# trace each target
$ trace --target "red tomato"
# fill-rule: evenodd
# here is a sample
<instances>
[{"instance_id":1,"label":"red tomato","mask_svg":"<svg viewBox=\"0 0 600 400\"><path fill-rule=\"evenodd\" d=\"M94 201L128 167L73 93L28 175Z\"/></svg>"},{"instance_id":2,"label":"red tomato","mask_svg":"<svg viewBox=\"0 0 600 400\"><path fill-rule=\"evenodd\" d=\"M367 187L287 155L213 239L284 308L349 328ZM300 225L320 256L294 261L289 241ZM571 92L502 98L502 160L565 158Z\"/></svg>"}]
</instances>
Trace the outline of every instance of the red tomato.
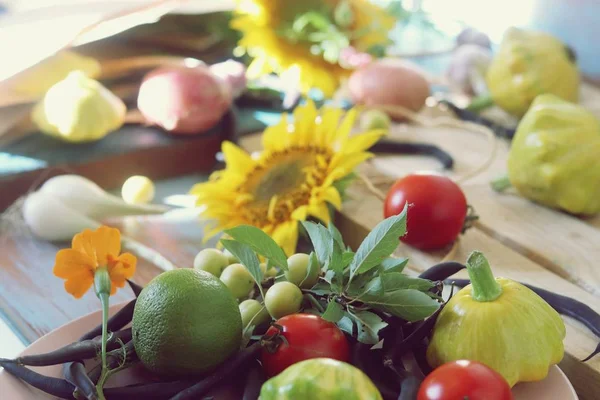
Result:
<instances>
[{"instance_id":1,"label":"red tomato","mask_svg":"<svg viewBox=\"0 0 600 400\"><path fill-rule=\"evenodd\" d=\"M275 324L282 328L281 333L288 343L282 342L273 354L263 347L262 356L262 364L268 376L275 376L291 365L304 360L323 357L330 358L345 362L349 362L349 345L343 332L333 323L329 322L318 316L309 314L292 314L278 319ZM279 331L277 327L271 326L265 336L273 335Z\"/></svg>"},{"instance_id":2,"label":"red tomato","mask_svg":"<svg viewBox=\"0 0 600 400\"><path fill-rule=\"evenodd\" d=\"M425 250L441 248L455 241L462 229L467 213L467 203L466 198L459 186L450 179L441 175L427 174L413 174L400 179L392 186L387 195L384 206L384 218L399 214L407 202L409 206L407 216L407 233L400 240L414 247Z\"/></svg>"},{"instance_id":3,"label":"red tomato","mask_svg":"<svg viewBox=\"0 0 600 400\"><path fill-rule=\"evenodd\" d=\"M417 400L513 400L514 398L507 382L500 374L483 364L475 361L461 360L447 363L439 367L426 377L420 387Z\"/></svg>"}]
</instances>

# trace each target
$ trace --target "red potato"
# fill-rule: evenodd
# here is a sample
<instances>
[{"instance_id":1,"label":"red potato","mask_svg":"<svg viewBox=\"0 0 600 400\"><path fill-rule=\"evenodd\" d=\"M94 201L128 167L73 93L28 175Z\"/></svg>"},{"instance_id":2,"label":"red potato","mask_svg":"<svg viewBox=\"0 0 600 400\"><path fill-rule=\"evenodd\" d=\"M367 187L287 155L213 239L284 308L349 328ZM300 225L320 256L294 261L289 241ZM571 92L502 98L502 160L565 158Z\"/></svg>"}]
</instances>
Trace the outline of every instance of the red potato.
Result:
<instances>
[{"instance_id":1,"label":"red potato","mask_svg":"<svg viewBox=\"0 0 600 400\"><path fill-rule=\"evenodd\" d=\"M421 109L430 93L429 83L422 72L414 65L399 59L390 59L377 60L356 71L350 76L348 84L352 100L356 103L370 106L385 105L396 105L404 107L415 112Z\"/></svg>"},{"instance_id":2,"label":"red potato","mask_svg":"<svg viewBox=\"0 0 600 400\"><path fill-rule=\"evenodd\" d=\"M170 66L156 69L145 76L141 84L137 101L138 108L148 122L155 124L170 132L177 134L195 134L204 132L213 127L223 116L231 105L232 99L231 89L224 81L218 78L205 66L191 68L180 66Z\"/></svg>"}]
</instances>

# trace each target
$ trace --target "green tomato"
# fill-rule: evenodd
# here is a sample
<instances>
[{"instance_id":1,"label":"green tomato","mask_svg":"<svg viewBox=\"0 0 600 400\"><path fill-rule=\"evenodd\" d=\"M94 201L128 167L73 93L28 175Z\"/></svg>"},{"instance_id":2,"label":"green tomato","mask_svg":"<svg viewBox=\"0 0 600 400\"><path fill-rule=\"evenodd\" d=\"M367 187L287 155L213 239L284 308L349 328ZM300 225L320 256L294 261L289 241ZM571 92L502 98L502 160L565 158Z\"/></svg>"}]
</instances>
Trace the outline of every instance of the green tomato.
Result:
<instances>
[{"instance_id":1,"label":"green tomato","mask_svg":"<svg viewBox=\"0 0 600 400\"><path fill-rule=\"evenodd\" d=\"M276 283L271 287L270 287L265 295L265 304L269 313L273 318L278 319L284 316L298 312L300 309L303 297L300 289L295 285L293 283L284 281Z\"/></svg>"},{"instance_id":2,"label":"green tomato","mask_svg":"<svg viewBox=\"0 0 600 400\"><path fill-rule=\"evenodd\" d=\"M308 254L298 253L289 257L287 261L288 263L288 271L285 272L285 276L287 280L302 288L310 288L317 283L319 276L319 268L316 268L307 278L307 272L310 261L310 257Z\"/></svg>"},{"instance_id":3,"label":"green tomato","mask_svg":"<svg viewBox=\"0 0 600 400\"><path fill-rule=\"evenodd\" d=\"M248 270L241 264L231 264L224 269L220 277L221 281L227 286L233 295L239 299L247 297L254 286L254 279Z\"/></svg>"},{"instance_id":4,"label":"green tomato","mask_svg":"<svg viewBox=\"0 0 600 400\"><path fill-rule=\"evenodd\" d=\"M261 271L264 277L265 275L266 277L267 265L266 263L260 263L261 264L259 266Z\"/></svg>"},{"instance_id":5,"label":"green tomato","mask_svg":"<svg viewBox=\"0 0 600 400\"><path fill-rule=\"evenodd\" d=\"M265 382L261 388L260 400L287 400L300 399L323 400L382 400L382 395L367 375L359 369L349 364L329 358L315 358L293 364L278 375Z\"/></svg>"},{"instance_id":6,"label":"green tomato","mask_svg":"<svg viewBox=\"0 0 600 400\"><path fill-rule=\"evenodd\" d=\"M256 326L261 324L271 319L271 318L266 309L266 307L256 300L252 299L248 299L240 303L239 307L242 319L242 322L244 329L252 322L252 325Z\"/></svg>"},{"instance_id":7,"label":"green tomato","mask_svg":"<svg viewBox=\"0 0 600 400\"><path fill-rule=\"evenodd\" d=\"M218 250L213 248L205 249L199 252L196 256L194 260L194 268L198 270L203 270L212 274L217 277L219 277L223 271L229 264L229 262L226 256Z\"/></svg>"},{"instance_id":8,"label":"green tomato","mask_svg":"<svg viewBox=\"0 0 600 400\"><path fill-rule=\"evenodd\" d=\"M227 249L223 249L223 254L227 257L228 261L228 265L241 262L239 260L239 259L228 250Z\"/></svg>"}]
</instances>

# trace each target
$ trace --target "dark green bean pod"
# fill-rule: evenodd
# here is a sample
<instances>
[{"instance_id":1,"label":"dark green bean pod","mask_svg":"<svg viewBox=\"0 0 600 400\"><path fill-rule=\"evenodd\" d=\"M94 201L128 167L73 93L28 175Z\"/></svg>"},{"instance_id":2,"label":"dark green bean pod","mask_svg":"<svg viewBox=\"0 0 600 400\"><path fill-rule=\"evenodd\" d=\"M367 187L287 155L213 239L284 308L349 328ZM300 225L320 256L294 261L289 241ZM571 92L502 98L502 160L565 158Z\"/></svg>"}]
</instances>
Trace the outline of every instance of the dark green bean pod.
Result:
<instances>
[{"instance_id":1,"label":"dark green bean pod","mask_svg":"<svg viewBox=\"0 0 600 400\"><path fill-rule=\"evenodd\" d=\"M131 322L133 315L135 304L137 299L133 299L108 320L107 327L108 331L115 332L122 329L126 325ZM102 333L102 324L100 324L80 338L80 341L92 339L101 335Z\"/></svg>"},{"instance_id":2,"label":"dark green bean pod","mask_svg":"<svg viewBox=\"0 0 600 400\"><path fill-rule=\"evenodd\" d=\"M10 361L20 364L30 366L45 366L61 364L74 361L90 359L96 357L99 353L101 349L101 338L96 338L73 343L48 353L22 356ZM130 341L132 337L131 329L127 329L121 331L115 332L110 335L107 341L107 350L110 351L119 348L122 342Z\"/></svg>"},{"instance_id":3,"label":"dark green bean pod","mask_svg":"<svg viewBox=\"0 0 600 400\"><path fill-rule=\"evenodd\" d=\"M75 389L73 398L81 398L78 396L82 396L89 400L98 400L98 394L95 385L87 374L84 364L80 361L73 362L69 362L63 365L63 373L65 380L73 385Z\"/></svg>"},{"instance_id":4,"label":"dark green bean pod","mask_svg":"<svg viewBox=\"0 0 600 400\"><path fill-rule=\"evenodd\" d=\"M463 264L456 262L442 262L431 267L426 270L419 275L419 278L427 279L433 281L442 281L462 270L466 268Z\"/></svg>"},{"instance_id":5,"label":"dark green bean pod","mask_svg":"<svg viewBox=\"0 0 600 400\"><path fill-rule=\"evenodd\" d=\"M127 280L128 285L129 285L136 297L137 298L143 289L143 287L130 280Z\"/></svg>"},{"instance_id":6,"label":"dark green bean pod","mask_svg":"<svg viewBox=\"0 0 600 400\"><path fill-rule=\"evenodd\" d=\"M0 365L8 373L28 384L50 395L63 399L73 399L73 394L75 387L64 379L50 377L40 374L10 360L0 359Z\"/></svg>"},{"instance_id":7,"label":"dark green bean pod","mask_svg":"<svg viewBox=\"0 0 600 400\"><path fill-rule=\"evenodd\" d=\"M401 390L397 400L416 400L421 381L420 379L413 375L407 377L402 381L401 386Z\"/></svg>"},{"instance_id":8,"label":"dark green bean pod","mask_svg":"<svg viewBox=\"0 0 600 400\"><path fill-rule=\"evenodd\" d=\"M242 350L229 359L210 375L194 385L180 392L171 398L171 400L199 399L208 391L224 379L228 377L233 373L253 359L261 349L261 343L257 342Z\"/></svg>"},{"instance_id":9,"label":"dark green bean pod","mask_svg":"<svg viewBox=\"0 0 600 400\"><path fill-rule=\"evenodd\" d=\"M253 362L247 377L242 400L257 400L260 394L261 388L266 379L263 369L259 363L256 361Z\"/></svg>"}]
</instances>

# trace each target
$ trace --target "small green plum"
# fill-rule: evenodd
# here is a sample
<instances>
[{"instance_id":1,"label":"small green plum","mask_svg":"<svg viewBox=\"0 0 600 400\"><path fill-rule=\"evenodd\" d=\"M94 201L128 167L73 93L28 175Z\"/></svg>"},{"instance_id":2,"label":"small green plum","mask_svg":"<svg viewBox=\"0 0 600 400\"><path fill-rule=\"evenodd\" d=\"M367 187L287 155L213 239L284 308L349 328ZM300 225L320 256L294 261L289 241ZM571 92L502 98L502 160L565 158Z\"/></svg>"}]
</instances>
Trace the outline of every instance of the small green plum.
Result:
<instances>
[{"instance_id":1,"label":"small green plum","mask_svg":"<svg viewBox=\"0 0 600 400\"><path fill-rule=\"evenodd\" d=\"M241 264L231 264L224 269L220 277L221 281L227 286L233 295L235 297L239 299L247 297L249 293L253 288L255 283L253 278L249 271Z\"/></svg>"},{"instance_id":2,"label":"small green plum","mask_svg":"<svg viewBox=\"0 0 600 400\"><path fill-rule=\"evenodd\" d=\"M239 304L239 307L242 319L242 322L244 329L248 326L250 322L256 326L266 322L271 319L266 307L256 300L252 299L247 299Z\"/></svg>"},{"instance_id":3,"label":"small green plum","mask_svg":"<svg viewBox=\"0 0 600 400\"><path fill-rule=\"evenodd\" d=\"M311 272L310 276L307 276L308 267L310 262L310 257L308 254L298 253L289 257L287 261L288 263L288 271L285 272L285 276L287 280L302 288L310 288L317 283L319 276L320 269L318 268Z\"/></svg>"},{"instance_id":4,"label":"small green plum","mask_svg":"<svg viewBox=\"0 0 600 400\"><path fill-rule=\"evenodd\" d=\"M228 250L227 249L223 249L223 254L227 257L228 261L228 265L234 264L235 263L239 263L239 259Z\"/></svg>"},{"instance_id":5,"label":"small green plum","mask_svg":"<svg viewBox=\"0 0 600 400\"><path fill-rule=\"evenodd\" d=\"M361 129L366 130L371 130L380 129L389 130L391 124L391 120L389 116L384 112L380 110L376 109L371 109L366 111L361 115L360 122Z\"/></svg>"},{"instance_id":6,"label":"small green plum","mask_svg":"<svg viewBox=\"0 0 600 400\"><path fill-rule=\"evenodd\" d=\"M284 281L276 283L271 287L270 287L265 295L265 304L269 313L274 319L278 319L284 316L298 312L301 306L303 297L300 289L291 282Z\"/></svg>"},{"instance_id":7,"label":"small green plum","mask_svg":"<svg viewBox=\"0 0 600 400\"><path fill-rule=\"evenodd\" d=\"M199 252L196 256L194 260L194 268L198 270L203 270L212 274L217 277L219 277L223 271L229 264L227 257L223 253L216 249L212 248L208 249L205 249Z\"/></svg>"}]
</instances>

